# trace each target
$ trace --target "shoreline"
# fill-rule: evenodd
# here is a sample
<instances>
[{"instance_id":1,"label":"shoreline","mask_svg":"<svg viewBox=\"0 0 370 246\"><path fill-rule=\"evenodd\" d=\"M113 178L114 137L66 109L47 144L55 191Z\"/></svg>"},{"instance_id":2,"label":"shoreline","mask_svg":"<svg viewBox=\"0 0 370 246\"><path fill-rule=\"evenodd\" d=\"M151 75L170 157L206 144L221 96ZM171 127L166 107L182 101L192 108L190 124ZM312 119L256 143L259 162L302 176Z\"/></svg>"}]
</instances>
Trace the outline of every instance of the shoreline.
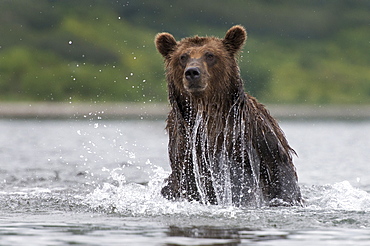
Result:
<instances>
[{"instance_id":1,"label":"shoreline","mask_svg":"<svg viewBox=\"0 0 370 246\"><path fill-rule=\"evenodd\" d=\"M165 119L169 111L169 107L167 103L115 103L111 102L107 103L67 103L21 102L17 103L3 102L0 105L0 119L89 119L98 117L102 119ZM311 105L275 105L266 105L266 107L275 118L285 120L300 120L317 119L328 120L332 119L343 120L370 120L370 105L323 105L319 106Z\"/></svg>"}]
</instances>

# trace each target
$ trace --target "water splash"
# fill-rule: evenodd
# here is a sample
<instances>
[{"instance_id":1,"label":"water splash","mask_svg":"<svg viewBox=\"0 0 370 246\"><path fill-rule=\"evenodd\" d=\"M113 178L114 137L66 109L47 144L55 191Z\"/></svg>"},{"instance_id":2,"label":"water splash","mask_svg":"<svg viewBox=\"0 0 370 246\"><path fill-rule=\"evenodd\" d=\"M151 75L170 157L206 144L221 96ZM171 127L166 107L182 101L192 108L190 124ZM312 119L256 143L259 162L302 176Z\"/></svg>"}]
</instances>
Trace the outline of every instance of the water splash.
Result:
<instances>
[{"instance_id":1,"label":"water splash","mask_svg":"<svg viewBox=\"0 0 370 246\"><path fill-rule=\"evenodd\" d=\"M124 173L122 175L122 168L117 168L112 170L104 169L110 173L110 179L114 182L105 183L98 187L91 193L86 196L84 203L95 211L99 211L107 213L115 213L124 216L131 216L135 217L150 216L174 215L187 216L214 216L215 214L223 216L227 218L233 218L240 209L230 206L223 206L207 205L197 202L179 201L175 202L165 199L160 193L164 178L168 176L168 172L166 172L160 167L150 164L153 168L153 172L151 176L148 184L127 183Z\"/></svg>"},{"instance_id":2,"label":"water splash","mask_svg":"<svg viewBox=\"0 0 370 246\"><path fill-rule=\"evenodd\" d=\"M98 187L84 199L84 203L92 209L106 213L115 213L124 216L142 217L143 216L163 216L174 215L190 217L199 216L213 218L225 218L229 219L234 218L252 221L264 219L264 213L299 213L307 213L307 211L325 211L327 212L340 210L347 211L370 211L370 194L363 190L354 187L347 181L321 186L302 186L302 192L305 199L305 207L274 209L268 207L254 208L243 208L225 205L209 205L194 201L190 202L185 200L176 202L165 199L160 193L163 183L164 178L169 174L161 168L150 163L153 168L148 184L128 183L122 171L122 167L111 170L106 169L110 174L110 180L115 182L105 183Z\"/></svg>"},{"instance_id":3,"label":"water splash","mask_svg":"<svg viewBox=\"0 0 370 246\"><path fill-rule=\"evenodd\" d=\"M340 210L355 211L370 211L370 194L367 192L358 188L353 187L348 181L342 181L342 182L320 186L304 187L304 191L306 192L306 204L307 208L316 210L319 209Z\"/></svg>"}]
</instances>

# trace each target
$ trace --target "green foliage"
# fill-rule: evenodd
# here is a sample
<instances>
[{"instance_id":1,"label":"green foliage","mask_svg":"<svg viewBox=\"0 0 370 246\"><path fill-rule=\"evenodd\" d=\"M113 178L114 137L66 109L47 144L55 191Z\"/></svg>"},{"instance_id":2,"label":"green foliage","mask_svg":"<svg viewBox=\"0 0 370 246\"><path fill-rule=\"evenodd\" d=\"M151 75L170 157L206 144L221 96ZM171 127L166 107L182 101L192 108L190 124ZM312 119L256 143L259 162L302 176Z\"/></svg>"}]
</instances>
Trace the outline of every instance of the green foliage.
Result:
<instances>
[{"instance_id":1,"label":"green foliage","mask_svg":"<svg viewBox=\"0 0 370 246\"><path fill-rule=\"evenodd\" d=\"M270 82L268 90L264 91L263 99L268 102L293 103L316 103L320 104L335 103L370 103L370 71L368 68L370 64L369 58L366 52L368 45L365 40L370 40L370 33L360 29L343 30L331 40L314 40L302 44L302 41L291 41L291 45L287 48L270 46L269 50L275 50L276 54L271 56L270 65L273 79ZM257 56L263 57L267 57L267 54L257 54ZM277 57L281 59L278 61L273 61Z\"/></svg>"},{"instance_id":2,"label":"green foliage","mask_svg":"<svg viewBox=\"0 0 370 246\"><path fill-rule=\"evenodd\" d=\"M153 39L156 32L167 31L173 33L177 39L195 34L222 36L232 24L244 24L248 32L248 39L240 60L240 67L246 90L264 102L275 103L370 103L370 58L368 54L370 35L370 4L367 0L350 1L346 0L328 1L316 0L286 1L256 0L246 1L229 0L225 9L225 1L217 0L211 2L194 0L182 1L144 1L67 0L61 1L51 0L25 1L2 0L0 6L0 100L93 101L166 101L166 90L162 59L155 49Z\"/></svg>"},{"instance_id":3,"label":"green foliage","mask_svg":"<svg viewBox=\"0 0 370 246\"><path fill-rule=\"evenodd\" d=\"M133 32L136 28L108 9L96 9L83 15L79 14L82 9L68 8L55 10L58 6L51 6L45 1L39 1L44 2L42 10L46 6L53 7L54 13L64 13L54 18L62 20L52 28L45 28L46 24L39 25L35 23L31 24L28 29L18 31L16 35L10 38L5 35L0 36L0 85L1 95L0 100L30 100L69 101L73 100L92 101L156 101L165 100L166 94L162 75L163 68L161 59L152 46L155 33L144 29ZM12 19L17 19L19 14L23 14L24 10L19 11L19 5L28 6L28 2L19 2L15 5L5 2ZM39 8L31 8L27 16L37 15ZM27 42L16 42L13 46L9 40L13 40L20 37ZM26 26L20 23L30 23L23 17L19 17L19 25ZM6 33L12 36L13 32L7 31ZM14 25L13 21L8 25Z\"/></svg>"}]
</instances>

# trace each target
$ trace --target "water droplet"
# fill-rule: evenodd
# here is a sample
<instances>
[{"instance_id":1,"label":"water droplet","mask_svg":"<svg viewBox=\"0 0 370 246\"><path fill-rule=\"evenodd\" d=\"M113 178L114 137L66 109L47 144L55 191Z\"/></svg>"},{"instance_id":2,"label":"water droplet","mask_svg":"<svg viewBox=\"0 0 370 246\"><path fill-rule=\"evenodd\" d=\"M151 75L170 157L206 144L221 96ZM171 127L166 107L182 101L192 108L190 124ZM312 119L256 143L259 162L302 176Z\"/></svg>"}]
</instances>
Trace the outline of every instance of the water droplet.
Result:
<instances>
[{"instance_id":1,"label":"water droplet","mask_svg":"<svg viewBox=\"0 0 370 246\"><path fill-rule=\"evenodd\" d=\"M67 43L70 45L73 43L71 40Z\"/></svg>"},{"instance_id":2,"label":"water droplet","mask_svg":"<svg viewBox=\"0 0 370 246\"><path fill-rule=\"evenodd\" d=\"M131 152L127 153L129 154L129 158L134 159L136 158L135 153Z\"/></svg>"}]
</instances>

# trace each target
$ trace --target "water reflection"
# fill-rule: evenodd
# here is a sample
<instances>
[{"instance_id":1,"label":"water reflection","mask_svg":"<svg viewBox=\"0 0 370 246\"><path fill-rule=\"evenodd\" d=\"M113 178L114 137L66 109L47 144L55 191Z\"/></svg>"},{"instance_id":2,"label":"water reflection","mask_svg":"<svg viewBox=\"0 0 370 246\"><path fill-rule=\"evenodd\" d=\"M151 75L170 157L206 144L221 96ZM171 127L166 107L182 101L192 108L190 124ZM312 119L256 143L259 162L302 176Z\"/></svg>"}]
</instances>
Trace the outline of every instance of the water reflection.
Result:
<instances>
[{"instance_id":1,"label":"water reflection","mask_svg":"<svg viewBox=\"0 0 370 246\"><path fill-rule=\"evenodd\" d=\"M270 231L265 231L255 230L248 228L232 228L218 227L206 226L188 227L184 227L170 226L168 231L167 236L174 238L173 242L165 244L169 246L178 245L186 245L193 244L197 241L196 245L218 245L233 246L240 245L241 243L262 241L277 240L287 239L289 234L285 232L272 230ZM183 239L186 238L187 240Z\"/></svg>"}]
</instances>

